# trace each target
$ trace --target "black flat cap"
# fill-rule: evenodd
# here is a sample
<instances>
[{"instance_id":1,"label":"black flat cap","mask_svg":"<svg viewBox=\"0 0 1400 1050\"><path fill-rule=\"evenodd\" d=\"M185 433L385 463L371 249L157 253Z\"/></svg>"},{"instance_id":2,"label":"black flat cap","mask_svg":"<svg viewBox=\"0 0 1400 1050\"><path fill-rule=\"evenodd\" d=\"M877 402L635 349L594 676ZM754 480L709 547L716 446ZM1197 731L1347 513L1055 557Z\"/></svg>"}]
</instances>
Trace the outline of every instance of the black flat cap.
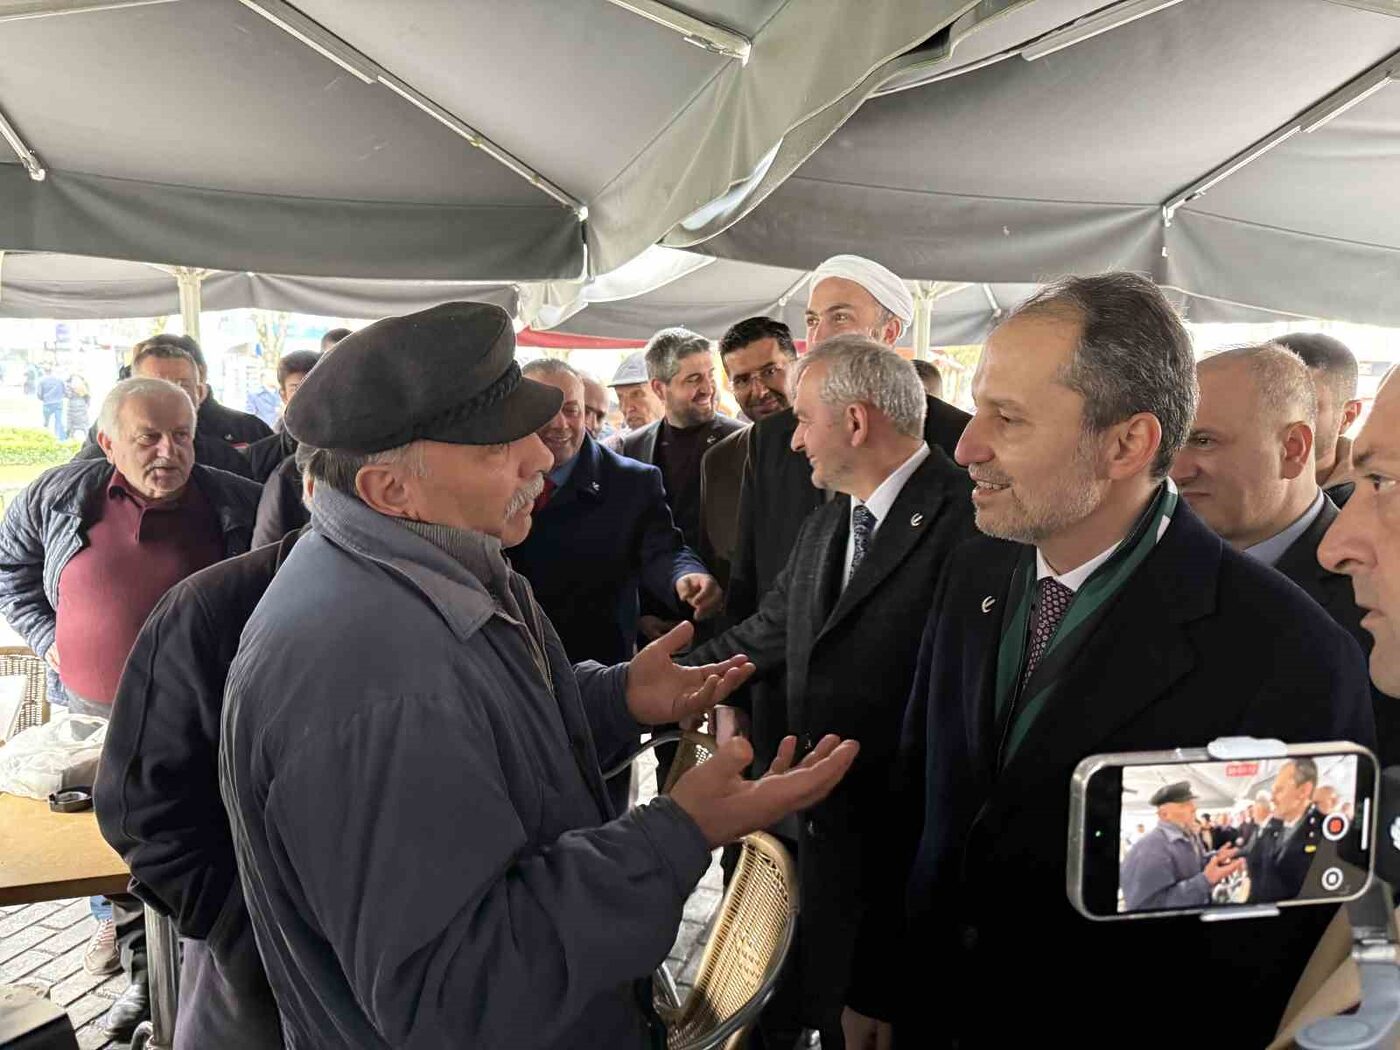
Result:
<instances>
[{"instance_id":1,"label":"black flat cap","mask_svg":"<svg viewBox=\"0 0 1400 1050\"><path fill-rule=\"evenodd\" d=\"M508 443L538 430L558 412L563 397L559 389L524 378L514 360L515 342L510 316L497 305L455 301L412 314L380 320L345 337L312 369L286 409L284 424L295 440L320 448L373 454L418 440L474 445Z\"/></svg>"},{"instance_id":2,"label":"black flat cap","mask_svg":"<svg viewBox=\"0 0 1400 1050\"><path fill-rule=\"evenodd\" d=\"M1150 799L1150 805L1159 806L1169 803L1181 803L1197 799L1188 781L1180 781L1160 788Z\"/></svg>"}]
</instances>

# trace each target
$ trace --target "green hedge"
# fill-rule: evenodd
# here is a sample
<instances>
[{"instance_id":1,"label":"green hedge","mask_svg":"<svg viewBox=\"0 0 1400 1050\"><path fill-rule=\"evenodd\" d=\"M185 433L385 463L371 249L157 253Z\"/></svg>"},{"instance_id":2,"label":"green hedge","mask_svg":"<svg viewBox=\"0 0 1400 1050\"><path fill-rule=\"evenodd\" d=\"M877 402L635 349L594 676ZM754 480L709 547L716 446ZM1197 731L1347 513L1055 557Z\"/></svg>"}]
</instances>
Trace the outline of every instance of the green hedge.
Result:
<instances>
[{"instance_id":1,"label":"green hedge","mask_svg":"<svg viewBox=\"0 0 1400 1050\"><path fill-rule=\"evenodd\" d=\"M56 465L70 460L83 444L82 435L60 443L50 430L36 428L0 427L0 465Z\"/></svg>"}]
</instances>

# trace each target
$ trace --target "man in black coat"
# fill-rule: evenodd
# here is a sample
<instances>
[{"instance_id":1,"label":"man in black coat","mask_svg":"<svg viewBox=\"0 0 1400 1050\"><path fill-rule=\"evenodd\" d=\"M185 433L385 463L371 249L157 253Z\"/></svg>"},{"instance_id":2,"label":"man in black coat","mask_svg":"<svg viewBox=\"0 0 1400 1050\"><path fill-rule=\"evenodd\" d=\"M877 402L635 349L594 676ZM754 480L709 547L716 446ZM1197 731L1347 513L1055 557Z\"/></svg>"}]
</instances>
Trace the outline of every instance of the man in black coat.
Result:
<instances>
[{"instance_id":1,"label":"man in black coat","mask_svg":"<svg viewBox=\"0 0 1400 1050\"><path fill-rule=\"evenodd\" d=\"M1313 440L1320 416L1313 375L1294 352L1274 343L1233 349L1203 360L1198 367L1200 399L1191 435L1174 463L1172 474L1184 497L1203 520L1236 549L1284 574L1321 606L1333 620L1356 639L1364 655L1369 656L1373 639L1361 626L1363 611L1356 603L1350 580L1319 565L1317 549L1339 511L1315 479ZM1373 688L1373 710L1382 767L1400 762L1400 703Z\"/></svg>"},{"instance_id":2,"label":"man in black coat","mask_svg":"<svg viewBox=\"0 0 1400 1050\"><path fill-rule=\"evenodd\" d=\"M202 378L202 357L193 356L188 347L194 342L184 337L157 336L136 345L131 368L131 377L163 379L182 388L198 408L193 445L195 461L203 465L247 477L253 476L247 458L221 435L217 422L209 426L205 425L208 389ZM87 440L74 459L101 459L106 456L98 442L98 423L94 422L88 432Z\"/></svg>"},{"instance_id":3,"label":"man in black coat","mask_svg":"<svg viewBox=\"0 0 1400 1050\"><path fill-rule=\"evenodd\" d=\"M662 472L668 505L688 547L698 551L700 543L700 507L701 461L705 453L728 434L744 429L744 424L716 412L715 355L706 337L683 328L667 328L653 335L646 349L646 363L650 386L666 407L664 417L621 438L620 453L635 460L657 466Z\"/></svg>"},{"instance_id":4,"label":"man in black coat","mask_svg":"<svg viewBox=\"0 0 1400 1050\"><path fill-rule=\"evenodd\" d=\"M859 738L862 753L841 788L796 821L797 858L803 894L797 948L786 978L796 985L800 1022L821 1032L823 1047L857 1046L893 1018L902 923L897 906L903 878L885 860L893 807L889 779L924 620L938 574L952 549L973 531L967 474L923 440L924 393L913 367L890 349L865 337L847 336L826 342L795 365L796 446L813 465L812 482L837 495L805 520L786 567L756 614L692 652L686 661L700 663L742 652L754 662L759 676L786 668L787 697L769 720L807 749L828 732ZM784 1016L766 1016L766 1045L790 1045L796 1032L779 1039Z\"/></svg>"},{"instance_id":5,"label":"man in black coat","mask_svg":"<svg viewBox=\"0 0 1400 1050\"><path fill-rule=\"evenodd\" d=\"M245 623L299 537L294 531L279 544L265 546L192 575L171 589L155 607L135 643L117 693L94 792L96 813L104 836L132 870L132 893L173 920L184 942L174 1047L179 1050L280 1050L282 1043L276 1005L256 948L240 886L228 818L219 792L218 753L225 682Z\"/></svg>"},{"instance_id":6,"label":"man in black coat","mask_svg":"<svg viewBox=\"0 0 1400 1050\"><path fill-rule=\"evenodd\" d=\"M749 431L749 451L740 488L736 545L726 595L724 622L737 623L754 613L786 564L804 519L825 501L825 493L811 484L811 468L806 457L791 448L797 420L789 409L756 423ZM893 347L913 318L913 298L896 275L873 261L854 256L836 256L814 272L808 303L806 339L808 348L839 334L865 335ZM781 737L780 726L766 724L767 712L781 711L786 691L780 675L748 687L754 721L752 727L756 775L766 768ZM927 444L952 456L969 415L932 396L925 401L924 434Z\"/></svg>"},{"instance_id":7,"label":"man in black coat","mask_svg":"<svg viewBox=\"0 0 1400 1050\"><path fill-rule=\"evenodd\" d=\"M509 555L513 568L527 578L572 661L594 660L608 665L628 661L635 653L638 583L654 601L670 608L677 619L693 611L699 619L716 612L720 599L718 585L691 549L685 546L666 505L659 470L615 454L595 442L584 430L583 383L572 367L556 359L541 359L522 368L524 376L559 389L563 397L559 413L538 433L555 460L553 469L546 474L546 490L536 502L531 532Z\"/></svg>"},{"instance_id":8,"label":"man in black coat","mask_svg":"<svg viewBox=\"0 0 1400 1050\"><path fill-rule=\"evenodd\" d=\"M1265 1045L1333 909L1293 909L1276 918L1207 925L1193 918L1094 923L1075 912L1065 895L1070 774L1089 754L1204 746L1217 737L1242 734L1296 742L1352 740L1371 747L1375 728L1356 643L1290 582L1225 545L1178 496L1165 474L1193 424L1196 388L1191 340L1159 290L1140 276L1120 273L1058 281L1031 299L991 335L973 382L977 411L957 450L972 475L977 526L989 536L970 540L955 553L939 585L920 655L905 728L901 768L913 775L911 824L919 835L907 898L916 956L900 1036L914 1045L1009 1046L1066 1037L1107 1046L1130 1030L1133 1046L1181 1045L1180 1025L1143 1025L1140 994L1199 970L1224 986L1250 989L1247 1008L1231 1017L1230 1038L1243 1046ZM1093 1028L1067 1006L1087 990L1096 996ZM946 1009L932 1009L917 997L936 985Z\"/></svg>"},{"instance_id":9,"label":"man in black coat","mask_svg":"<svg viewBox=\"0 0 1400 1050\"><path fill-rule=\"evenodd\" d=\"M284 460L296 452L296 442L283 428L248 445L245 451L254 480L264 484ZM320 354L313 351L295 351L283 356L277 363L278 390L283 406L290 402L302 382L320 358Z\"/></svg>"}]
</instances>

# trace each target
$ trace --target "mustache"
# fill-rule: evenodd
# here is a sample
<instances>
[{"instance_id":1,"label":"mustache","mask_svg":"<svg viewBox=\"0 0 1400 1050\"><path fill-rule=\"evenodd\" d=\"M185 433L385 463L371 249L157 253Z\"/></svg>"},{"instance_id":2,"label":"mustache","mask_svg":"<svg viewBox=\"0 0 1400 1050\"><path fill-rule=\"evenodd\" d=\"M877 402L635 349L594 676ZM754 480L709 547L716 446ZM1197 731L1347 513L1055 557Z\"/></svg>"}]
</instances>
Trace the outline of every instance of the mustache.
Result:
<instances>
[{"instance_id":1,"label":"mustache","mask_svg":"<svg viewBox=\"0 0 1400 1050\"><path fill-rule=\"evenodd\" d=\"M152 461L145 466L145 473L149 473L154 470L159 469L179 469L179 463L172 459L162 457Z\"/></svg>"},{"instance_id":2,"label":"mustache","mask_svg":"<svg viewBox=\"0 0 1400 1050\"><path fill-rule=\"evenodd\" d=\"M532 481L523 486L511 499L507 506L506 517L512 517L531 505L544 489L544 475L540 473L535 475Z\"/></svg>"}]
</instances>

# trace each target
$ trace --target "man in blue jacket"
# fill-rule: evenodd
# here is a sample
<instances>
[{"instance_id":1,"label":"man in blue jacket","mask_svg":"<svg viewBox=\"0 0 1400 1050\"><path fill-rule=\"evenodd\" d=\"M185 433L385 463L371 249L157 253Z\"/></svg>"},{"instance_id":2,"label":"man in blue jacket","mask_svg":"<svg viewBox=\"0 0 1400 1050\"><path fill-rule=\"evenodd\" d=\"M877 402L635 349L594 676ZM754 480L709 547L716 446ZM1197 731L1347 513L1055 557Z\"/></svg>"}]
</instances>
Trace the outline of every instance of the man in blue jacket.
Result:
<instances>
[{"instance_id":1,"label":"man in blue jacket","mask_svg":"<svg viewBox=\"0 0 1400 1050\"><path fill-rule=\"evenodd\" d=\"M692 613L701 620L716 612L723 595L705 566L684 542L666 502L660 469L614 453L595 442L585 431L583 379L564 361L542 358L523 367L523 375L559 390L564 398L559 411L538 433L553 458L553 467L545 476L545 489L535 504L533 528L526 540L509 552L513 567L528 579L572 661L593 660L609 664L630 659L635 648L638 582L654 600L672 610L678 619Z\"/></svg>"},{"instance_id":2,"label":"man in blue jacket","mask_svg":"<svg viewBox=\"0 0 1400 1050\"><path fill-rule=\"evenodd\" d=\"M385 319L349 336L311 373L285 416L312 485L312 520L246 625L228 677L220 739L220 779L244 896L288 1046L349 1050L603 1047L635 1050L658 1045L649 978L675 940L684 904L720 844L822 799L847 770L858 748L831 736L791 770L796 740L786 740L774 774L755 783L741 779L752 750L738 739L680 778L671 793L616 818L603 789L597 755L643 726L696 714L730 694L748 675L742 658L699 669L677 668L670 659L694 630L683 624L622 666L572 665L527 584L502 556L529 534L532 506L553 459L535 432L559 411L559 391L520 377L510 316L496 306L452 302L408 317Z\"/></svg>"}]
</instances>

